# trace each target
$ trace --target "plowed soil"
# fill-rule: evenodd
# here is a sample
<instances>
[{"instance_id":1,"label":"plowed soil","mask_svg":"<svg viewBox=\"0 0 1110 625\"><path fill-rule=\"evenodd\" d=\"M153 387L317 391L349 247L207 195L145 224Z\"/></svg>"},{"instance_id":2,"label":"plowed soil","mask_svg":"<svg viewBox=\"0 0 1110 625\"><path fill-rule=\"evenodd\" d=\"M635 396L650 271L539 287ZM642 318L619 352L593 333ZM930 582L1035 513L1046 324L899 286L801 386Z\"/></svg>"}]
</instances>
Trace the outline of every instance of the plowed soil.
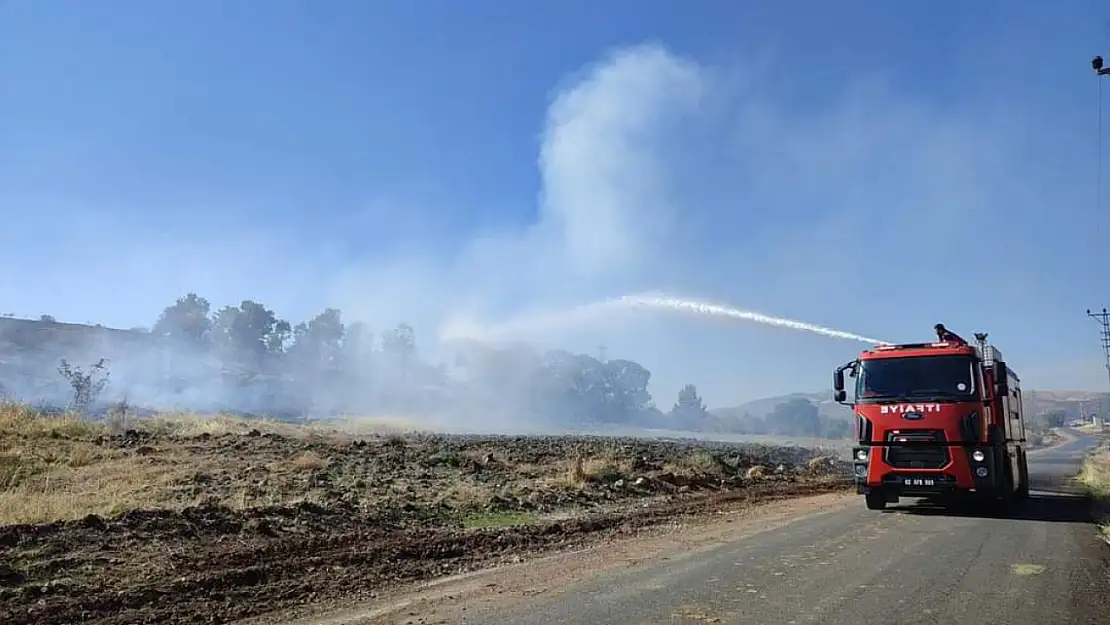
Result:
<instances>
[{"instance_id":1,"label":"plowed soil","mask_svg":"<svg viewBox=\"0 0 1110 625\"><path fill-rule=\"evenodd\" d=\"M9 469L4 497L24 497L26 511L7 506L9 516L22 514L35 522L0 524L0 624L44 624L222 623L298 605L344 599L365 599L398 585L464 571L631 532L683 516L703 514L726 502L763 501L843 489L845 465L800 448L569 437L327 436L250 429L199 434L149 427L111 434L67 426L65 432L23 428L20 435L9 434L0 453ZM111 487L113 498L72 499L86 471L114 474L122 465L138 473ZM43 520L44 511L54 511L58 520ZM85 460L73 463L75 448ZM27 465L21 474L9 468Z\"/></svg>"}]
</instances>

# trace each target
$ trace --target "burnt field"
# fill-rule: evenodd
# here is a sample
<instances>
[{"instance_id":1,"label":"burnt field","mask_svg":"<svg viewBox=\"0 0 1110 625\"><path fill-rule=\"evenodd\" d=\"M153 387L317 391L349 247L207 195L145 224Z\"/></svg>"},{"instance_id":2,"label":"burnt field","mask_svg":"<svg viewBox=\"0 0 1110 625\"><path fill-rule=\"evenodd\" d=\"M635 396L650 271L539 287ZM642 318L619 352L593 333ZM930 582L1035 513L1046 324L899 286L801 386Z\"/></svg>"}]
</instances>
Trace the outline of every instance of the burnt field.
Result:
<instances>
[{"instance_id":1,"label":"burnt field","mask_svg":"<svg viewBox=\"0 0 1110 625\"><path fill-rule=\"evenodd\" d=\"M721 506L821 493L844 487L848 464L815 450L750 444L559 436L460 436L379 431L380 425L363 422L303 427L227 418L171 416L114 425L40 414L11 405L0 412L0 623L222 623L278 609L330 600L368 598L398 585L516 560L540 552L571 547L710 512Z\"/></svg>"}]
</instances>

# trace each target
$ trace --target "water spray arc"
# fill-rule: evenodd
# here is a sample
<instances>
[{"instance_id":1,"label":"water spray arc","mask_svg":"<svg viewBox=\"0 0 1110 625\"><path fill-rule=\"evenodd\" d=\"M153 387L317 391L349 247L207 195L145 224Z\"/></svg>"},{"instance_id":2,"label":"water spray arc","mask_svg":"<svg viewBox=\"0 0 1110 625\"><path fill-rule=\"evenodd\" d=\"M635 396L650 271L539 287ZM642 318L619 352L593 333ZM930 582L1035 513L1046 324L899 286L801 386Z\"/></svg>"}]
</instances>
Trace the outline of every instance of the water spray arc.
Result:
<instances>
[{"instance_id":1,"label":"water spray arc","mask_svg":"<svg viewBox=\"0 0 1110 625\"><path fill-rule=\"evenodd\" d=\"M752 311L741 310L721 305L660 295L627 295L618 300L629 306L636 308L671 309L675 311L731 318L802 331L810 332L834 338L857 341L874 344L889 344L889 342L806 322L766 315Z\"/></svg>"},{"instance_id":2,"label":"water spray arc","mask_svg":"<svg viewBox=\"0 0 1110 625\"><path fill-rule=\"evenodd\" d=\"M540 334L558 328L595 323L615 313L633 311L672 312L753 322L772 326L813 333L833 338L882 345L890 342L819 325L711 303L654 293L627 295L584 305L565 311L520 317L491 325L472 323L453 323L439 329L442 339L457 339L496 340Z\"/></svg>"}]
</instances>

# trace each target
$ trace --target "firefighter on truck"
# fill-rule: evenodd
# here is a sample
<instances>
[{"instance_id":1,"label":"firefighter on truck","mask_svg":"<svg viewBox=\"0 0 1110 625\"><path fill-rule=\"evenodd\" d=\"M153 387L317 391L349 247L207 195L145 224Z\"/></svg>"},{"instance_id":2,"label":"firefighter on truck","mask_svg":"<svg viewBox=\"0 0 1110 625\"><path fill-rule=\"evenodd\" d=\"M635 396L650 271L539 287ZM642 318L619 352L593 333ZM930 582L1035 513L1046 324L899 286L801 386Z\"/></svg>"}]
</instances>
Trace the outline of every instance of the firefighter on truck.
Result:
<instances>
[{"instance_id":1,"label":"firefighter on truck","mask_svg":"<svg viewBox=\"0 0 1110 625\"><path fill-rule=\"evenodd\" d=\"M858 358L837 368L834 373L835 400L854 409L857 446L852 449L855 484L869 509L882 509L904 497L927 498L944 503L980 501L1004 510L1012 500L1028 498L1029 482L1021 391L1018 377L1007 367L1000 352L986 341L987 334L976 333L976 346L937 323L935 342L877 346L861 353ZM853 401L848 403L844 372L855 380Z\"/></svg>"}]
</instances>

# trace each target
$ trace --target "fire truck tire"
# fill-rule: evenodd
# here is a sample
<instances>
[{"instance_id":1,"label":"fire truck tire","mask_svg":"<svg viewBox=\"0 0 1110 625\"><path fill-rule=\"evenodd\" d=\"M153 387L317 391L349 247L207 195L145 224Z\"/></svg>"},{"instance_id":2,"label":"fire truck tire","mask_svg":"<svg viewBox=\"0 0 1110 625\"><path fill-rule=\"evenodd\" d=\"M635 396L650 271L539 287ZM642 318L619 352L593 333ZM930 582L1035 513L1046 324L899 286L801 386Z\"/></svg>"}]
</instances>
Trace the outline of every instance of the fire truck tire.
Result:
<instances>
[{"instance_id":1,"label":"fire truck tire","mask_svg":"<svg viewBox=\"0 0 1110 625\"><path fill-rule=\"evenodd\" d=\"M995 508L998 513L1003 515L1008 512L1015 498L1014 481L1013 471L1009 463L1005 463L1003 471L1003 478L1002 483L997 491L997 496L995 500Z\"/></svg>"},{"instance_id":2,"label":"fire truck tire","mask_svg":"<svg viewBox=\"0 0 1110 625\"><path fill-rule=\"evenodd\" d=\"M1027 459L1025 452L1022 449L1019 453L1019 474L1020 484L1015 494L1015 498L1022 500L1028 499L1030 492L1030 483Z\"/></svg>"},{"instance_id":3,"label":"fire truck tire","mask_svg":"<svg viewBox=\"0 0 1110 625\"><path fill-rule=\"evenodd\" d=\"M865 495L865 499L866 507L870 510L881 510L885 509L887 502L886 494L881 491L882 490L875 489L868 491Z\"/></svg>"}]
</instances>

